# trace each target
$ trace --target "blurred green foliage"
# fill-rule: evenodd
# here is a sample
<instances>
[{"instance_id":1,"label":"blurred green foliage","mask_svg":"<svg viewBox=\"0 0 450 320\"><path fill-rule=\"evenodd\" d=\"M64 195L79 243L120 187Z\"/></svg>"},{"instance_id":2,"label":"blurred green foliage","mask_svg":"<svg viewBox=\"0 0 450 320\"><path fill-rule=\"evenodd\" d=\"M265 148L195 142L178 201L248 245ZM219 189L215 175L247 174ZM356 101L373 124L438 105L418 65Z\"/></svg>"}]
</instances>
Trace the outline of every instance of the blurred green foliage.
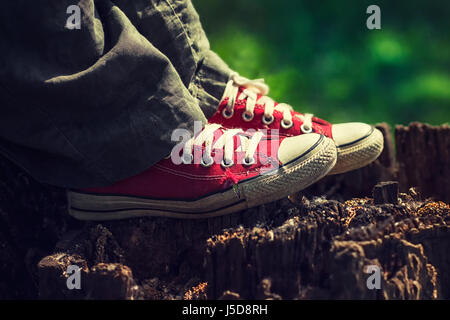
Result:
<instances>
[{"instance_id":1,"label":"blurred green foliage","mask_svg":"<svg viewBox=\"0 0 450 320\"><path fill-rule=\"evenodd\" d=\"M399 123L406 124L412 121L421 121L433 124L441 124L450 121L450 45L449 40L450 22L450 2L442 0L380 1L343 1L329 0L313 1L279 0L193 0L212 47L232 68L248 78L264 78L271 88L270 96L278 101L292 104L297 111L309 112L333 122L354 121ZM374 3L381 8L381 30L369 30L366 26L366 8Z\"/></svg>"}]
</instances>

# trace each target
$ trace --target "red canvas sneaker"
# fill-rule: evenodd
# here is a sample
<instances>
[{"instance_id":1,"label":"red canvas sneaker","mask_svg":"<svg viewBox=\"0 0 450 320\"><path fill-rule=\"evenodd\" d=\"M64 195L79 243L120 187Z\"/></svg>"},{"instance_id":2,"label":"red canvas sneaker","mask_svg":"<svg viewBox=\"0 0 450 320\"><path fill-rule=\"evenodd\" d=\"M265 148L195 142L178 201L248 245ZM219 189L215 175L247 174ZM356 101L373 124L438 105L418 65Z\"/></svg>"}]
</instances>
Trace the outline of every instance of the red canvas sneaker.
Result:
<instances>
[{"instance_id":1,"label":"red canvas sneaker","mask_svg":"<svg viewBox=\"0 0 450 320\"><path fill-rule=\"evenodd\" d=\"M231 75L217 112L209 119L209 123L218 123L228 128L258 129L279 130L279 135L294 136L310 133L319 133L333 139L337 148L337 162L330 174L341 173L362 167L375 160L380 154L383 148L383 135L379 130L365 123L345 123L333 125L310 114L303 114L293 111L292 106L282 103L277 103L267 96L269 89L262 79L254 80L249 80L235 73Z\"/></svg>"},{"instance_id":2,"label":"red canvas sneaker","mask_svg":"<svg viewBox=\"0 0 450 320\"><path fill-rule=\"evenodd\" d=\"M106 220L142 216L159 216L183 218L199 218L216 216L230 213L280 199L307 187L328 173L334 166L336 159L336 149L333 141L322 135L314 134L291 137L273 135L267 135L262 132L246 132L237 129L227 130L216 124L209 124L199 134L174 148L170 157L162 160L143 173L116 183L107 187L68 191L69 211L72 216L84 220Z\"/></svg>"}]
</instances>

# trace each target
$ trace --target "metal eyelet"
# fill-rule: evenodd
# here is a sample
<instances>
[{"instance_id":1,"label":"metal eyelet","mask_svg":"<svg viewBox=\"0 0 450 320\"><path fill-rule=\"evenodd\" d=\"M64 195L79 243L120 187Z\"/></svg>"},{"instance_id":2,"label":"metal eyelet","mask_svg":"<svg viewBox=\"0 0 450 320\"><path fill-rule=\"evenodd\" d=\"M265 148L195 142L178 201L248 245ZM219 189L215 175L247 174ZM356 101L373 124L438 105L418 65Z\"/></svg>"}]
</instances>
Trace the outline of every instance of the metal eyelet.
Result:
<instances>
[{"instance_id":1,"label":"metal eyelet","mask_svg":"<svg viewBox=\"0 0 450 320\"><path fill-rule=\"evenodd\" d=\"M224 160L226 159L222 159L221 164L221 166L225 168L230 167L234 165L234 162L232 160L228 163L224 163L226 162Z\"/></svg>"},{"instance_id":2,"label":"metal eyelet","mask_svg":"<svg viewBox=\"0 0 450 320\"><path fill-rule=\"evenodd\" d=\"M242 164L246 166L250 166L256 163L256 160L252 157L248 159L245 157L244 156L243 162Z\"/></svg>"},{"instance_id":3,"label":"metal eyelet","mask_svg":"<svg viewBox=\"0 0 450 320\"><path fill-rule=\"evenodd\" d=\"M204 167L209 167L214 163L214 159L211 157L209 157L209 161L210 160L207 164L205 161L203 157L202 156L200 164Z\"/></svg>"},{"instance_id":4,"label":"metal eyelet","mask_svg":"<svg viewBox=\"0 0 450 320\"><path fill-rule=\"evenodd\" d=\"M227 119L230 119L234 114L234 109L231 109L231 111L226 108L225 107L222 111L222 116Z\"/></svg>"},{"instance_id":5,"label":"metal eyelet","mask_svg":"<svg viewBox=\"0 0 450 320\"><path fill-rule=\"evenodd\" d=\"M312 127L306 127L304 123L303 123L300 128L302 132L306 134L308 133L312 133L313 131Z\"/></svg>"},{"instance_id":6,"label":"metal eyelet","mask_svg":"<svg viewBox=\"0 0 450 320\"><path fill-rule=\"evenodd\" d=\"M181 158L181 159L184 165L185 164L190 164L192 163L194 158L192 154L183 154Z\"/></svg>"},{"instance_id":7,"label":"metal eyelet","mask_svg":"<svg viewBox=\"0 0 450 320\"><path fill-rule=\"evenodd\" d=\"M285 119L284 118L281 122L281 126L285 129L290 129L293 125L294 124L292 120L291 119L289 123L286 123Z\"/></svg>"},{"instance_id":8,"label":"metal eyelet","mask_svg":"<svg viewBox=\"0 0 450 320\"><path fill-rule=\"evenodd\" d=\"M244 111L246 112L242 113L242 117L244 121L248 122L252 120L253 120L254 116L254 114L250 112Z\"/></svg>"},{"instance_id":9,"label":"metal eyelet","mask_svg":"<svg viewBox=\"0 0 450 320\"><path fill-rule=\"evenodd\" d=\"M263 115L262 118L262 122L267 125L271 125L269 124L273 123L274 119L274 117L275 116L271 115L270 116L267 120L266 115Z\"/></svg>"}]
</instances>

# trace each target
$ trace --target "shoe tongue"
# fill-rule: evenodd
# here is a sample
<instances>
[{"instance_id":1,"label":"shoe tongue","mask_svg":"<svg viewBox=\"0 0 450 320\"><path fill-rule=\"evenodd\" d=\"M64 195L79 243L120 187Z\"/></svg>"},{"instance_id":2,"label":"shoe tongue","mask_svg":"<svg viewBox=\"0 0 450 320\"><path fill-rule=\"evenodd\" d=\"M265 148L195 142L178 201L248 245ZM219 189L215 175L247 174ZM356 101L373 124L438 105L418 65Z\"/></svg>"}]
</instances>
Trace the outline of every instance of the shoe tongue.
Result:
<instances>
[{"instance_id":1,"label":"shoe tongue","mask_svg":"<svg viewBox=\"0 0 450 320\"><path fill-rule=\"evenodd\" d=\"M243 141L245 144L247 139L248 141L248 135L247 135L242 132L238 133L237 133L232 137L233 141L233 145L235 150L241 147ZM224 133L223 134L219 136L215 136L214 141L214 148L223 149L224 145L219 145L221 144L216 145L217 139L221 137ZM232 130L234 129L230 129L228 130Z\"/></svg>"},{"instance_id":2,"label":"shoe tongue","mask_svg":"<svg viewBox=\"0 0 450 320\"><path fill-rule=\"evenodd\" d=\"M218 128L218 129L214 131L213 136L214 136L213 141L213 149L223 149L224 145L223 143L221 144L216 145L216 142L229 130L234 130L232 129ZM241 140L247 140L252 137L250 136L252 135L242 132L234 134L233 136L233 140L234 148L236 149L241 146L242 143ZM202 146L205 147L206 141L202 143ZM200 132L196 134L197 138L200 133ZM194 145L198 146L200 145L196 144Z\"/></svg>"},{"instance_id":3,"label":"shoe tongue","mask_svg":"<svg viewBox=\"0 0 450 320\"><path fill-rule=\"evenodd\" d=\"M238 94L237 92L236 99L236 104L242 104L242 101L244 101L244 102L248 99L246 98L242 100L238 100L238 98L242 92L247 88L243 87L239 87ZM263 95L259 93L257 93L257 96L256 101L258 101ZM274 102L274 106L278 105L279 103L275 101Z\"/></svg>"}]
</instances>

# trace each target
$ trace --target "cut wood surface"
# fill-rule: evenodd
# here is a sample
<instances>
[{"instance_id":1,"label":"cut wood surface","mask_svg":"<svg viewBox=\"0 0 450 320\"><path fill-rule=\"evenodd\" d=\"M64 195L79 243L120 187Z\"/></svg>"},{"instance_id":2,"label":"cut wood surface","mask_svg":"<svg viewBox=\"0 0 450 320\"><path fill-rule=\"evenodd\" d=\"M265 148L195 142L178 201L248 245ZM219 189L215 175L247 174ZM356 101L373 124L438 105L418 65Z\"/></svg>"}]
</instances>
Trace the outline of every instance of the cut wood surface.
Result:
<instances>
[{"instance_id":1,"label":"cut wood surface","mask_svg":"<svg viewBox=\"0 0 450 320\"><path fill-rule=\"evenodd\" d=\"M0 159L0 298L87 299L308 299L316 298L395 299L450 299L450 243L449 170L450 131L447 125L436 127L415 123L407 127L397 126L395 132L395 150L389 127L385 124L378 125L385 137L385 148L378 160L366 167L345 174L327 177L309 188L280 201L226 216L201 220L182 220L163 218L145 218L106 222L80 222L68 217L64 190L39 184L5 158ZM70 275L67 271L69 264L80 267L81 289L68 289L66 282ZM380 289L368 289L371 265L381 270Z\"/></svg>"}]
</instances>

